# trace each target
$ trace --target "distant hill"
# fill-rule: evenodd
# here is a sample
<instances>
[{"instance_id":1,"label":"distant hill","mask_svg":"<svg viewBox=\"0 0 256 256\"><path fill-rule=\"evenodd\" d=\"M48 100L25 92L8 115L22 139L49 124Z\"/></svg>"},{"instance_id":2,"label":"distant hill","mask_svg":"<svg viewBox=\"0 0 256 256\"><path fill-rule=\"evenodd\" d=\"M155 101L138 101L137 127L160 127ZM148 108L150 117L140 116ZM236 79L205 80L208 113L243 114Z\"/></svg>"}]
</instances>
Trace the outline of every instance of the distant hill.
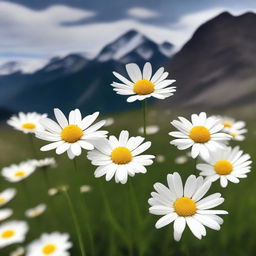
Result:
<instances>
[{"instance_id":1,"label":"distant hill","mask_svg":"<svg viewBox=\"0 0 256 256\"><path fill-rule=\"evenodd\" d=\"M188 107L198 107L202 109L217 108L224 108L248 104L256 101L256 35L255 31L256 25L256 15L253 13L246 13L240 16L234 16L227 12L225 12L199 27L192 37L184 46L168 63L168 70L177 81L177 92L175 96L164 101L159 102L160 105L166 107L171 106Z\"/></svg>"},{"instance_id":2,"label":"distant hill","mask_svg":"<svg viewBox=\"0 0 256 256\"><path fill-rule=\"evenodd\" d=\"M116 80L112 74L113 70L124 72L124 64L131 62L135 62L141 65L148 61L152 62L157 67L164 64L172 53L173 46L169 43L164 43L159 45L135 30L131 30L104 47L100 53L92 60L87 59L83 56L78 54L71 54L63 58L55 57L45 66L41 69L31 74L27 74L23 72L17 71L8 75L4 75L0 76L0 104L13 110L27 111L52 112L53 107L59 107L65 111L78 107L85 112L90 112L98 110L102 112L109 112L123 110L137 105L125 103L126 98L116 95L113 91L110 85L113 80Z\"/></svg>"}]
</instances>

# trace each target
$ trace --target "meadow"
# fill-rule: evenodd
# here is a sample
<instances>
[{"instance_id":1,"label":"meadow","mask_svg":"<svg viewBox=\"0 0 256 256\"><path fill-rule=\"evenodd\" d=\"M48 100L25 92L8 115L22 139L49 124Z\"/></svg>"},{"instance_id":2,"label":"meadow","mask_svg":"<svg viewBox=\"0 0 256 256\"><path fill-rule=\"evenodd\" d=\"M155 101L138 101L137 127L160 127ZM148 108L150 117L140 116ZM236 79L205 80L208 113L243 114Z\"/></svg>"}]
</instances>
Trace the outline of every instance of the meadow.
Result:
<instances>
[{"instance_id":1,"label":"meadow","mask_svg":"<svg viewBox=\"0 0 256 256\"><path fill-rule=\"evenodd\" d=\"M56 156L55 152L40 152L39 148L46 143L34 138L32 147L28 135L9 129L0 129L0 168L25 160L35 158L55 157L58 164L57 168L43 170L39 168L29 177L22 182L10 183L1 178L0 183L1 191L12 186L18 189L17 195L5 208L12 208L14 213L11 219L20 220L26 219L30 227L26 242L26 244L37 238L44 232L60 231L69 233L73 244L71 251L72 256L80 255L78 244L70 212L66 204L65 196L62 192L50 197L47 192L49 187L60 187L67 184L71 199L79 215L79 224L83 234L87 255L123 256L188 255L237 255L241 256L255 255L256 247L255 239L256 221L255 214L256 208L255 163L253 163L252 170L247 179L241 179L239 184L229 183L228 188L221 188L218 182L214 182L209 193L220 192L226 201L218 208L229 211L228 215L223 216L224 222L220 231L215 231L207 228L207 236L200 240L196 239L187 228L180 242L174 242L173 237L172 224L159 230L155 229L154 225L158 217L148 213L148 200L153 189L153 183L158 182L166 183L166 175L178 171L184 180L191 174L199 175L199 171L195 170L196 160L189 158L185 164L175 164L175 158L184 154L188 151L180 151L168 143L171 138L167 133L175 129L170 125L170 121L185 113L177 111L163 110L151 107L148 114L148 124L159 125L160 131L156 134L147 136L147 140L152 141L152 146L148 152L154 155L163 155L165 159L163 162L156 162L147 168L148 172L144 174L138 174L130 179L126 185L116 184L113 180L106 182L104 178L96 179L93 174L96 167L91 165L84 152L76 161L77 171L74 167L74 162L68 159L66 154ZM110 134L118 135L121 130L126 129L133 135L138 135L138 129L142 124L140 109L127 112L113 115L115 121L113 125L105 128ZM255 125L255 119L248 118L246 140L242 142L232 142L231 145L240 145L245 152L250 154L253 160L256 152L255 143L256 134ZM24 211L40 203L46 203L48 207L45 213L36 218L28 219L24 216ZM13 245L1 250L0 255L6 256L18 246ZM79 189L81 185L91 185L91 191L80 194Z\"/></svg>"}]
</instances>

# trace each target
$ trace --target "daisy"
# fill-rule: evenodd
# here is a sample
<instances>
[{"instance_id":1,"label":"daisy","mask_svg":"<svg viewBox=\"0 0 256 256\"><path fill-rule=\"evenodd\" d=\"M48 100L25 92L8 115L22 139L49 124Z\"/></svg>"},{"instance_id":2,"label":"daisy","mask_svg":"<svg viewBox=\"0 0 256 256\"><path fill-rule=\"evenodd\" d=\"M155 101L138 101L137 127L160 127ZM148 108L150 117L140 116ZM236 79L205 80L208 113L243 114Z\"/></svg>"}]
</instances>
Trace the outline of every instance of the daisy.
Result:
<instances>
[{"instance_id":1,"label":"daisy","mask_svg":"<svg viewBox=\"0 0 256 256\"><path fill-rule=\"evenodd\" d=\"M98 139L106 137L107 131L97 131L105 124L104 120L96 123L92 125L98 116L99 112L89 115L82 119L81 113L78 109L72 110L69 114L68 121L65 116L58 108L54 109L54 113L58 123L48 118L41 119L41 123L46 131L36 132L36 136L40 139L52 142L52 143L42 147L40 151L47 151L55 149L57 154L61 154L67 152L70 159L80 155L82 150L81 149L91 150L94 149L93 143Z\"/></svg>"},{"instance_id":2,"label":"daisy","mask_svg":"<svg viewBox=\"0 0 256 256\"><path fill-rule=\"evenodd\" d=\"M207 119L206 113L202 112L198 115L193 113L191 117L191 122L183 117L178 117L180 121L175 120L170 123L179 131L171 132L168 134L178 139L176 139L171 141L170 144L175 145L180 150L184 150L188 148L192 147L191 154L192 158L195 158L199 155L205 159L209 158L209 152L224 147L223 141L224 142L232 137L225 133L221 132L223 128L223 125L219 123L219 120L213 117L208 117Z\"/></svg>"},{"instance_id":3,"label":"daisy","mask_svg":"<svg viewBox=\"0 0 256 256\"><path fill-rule=\"evenodd\" d=\"M25 113L21 112L17 114L19 115L13 115L7 122L8 124L16 129L21 131L25 133L34 133L37 131L43 131L44 129L42 125L40 124L40 120L47 117L47 114L41 114L34 112Z\"/></svg>"},{"instance_id":4,"label":"daisy","mask_svg":"<svg viewBox=\"0 0 256 256\"><path fill-rule=\"evenodd\" d=\"M91 186L87 185L82 185L80 188L80 193L86 193L91 191L92 190Z\"/></svg>"},{"instance_id":5,"label":"daisy","mask_svg":"<svg viewBox=\"0 0 256 256\"><path fill-rule=\"evenodd\" d=\"M58 194L58 189L56 188L50 188L48 191L48 195L51 196L56 196L54 195Z\"/></svg>"},{"instance_id":6,"label":"daisy","mask_svg":"<svg viewBox=\"0 0 256 256\"><path fill-rule=\"evenodd\" d=\"M200 175L206 177L206 180L213 182L220 179L220 183L222 187L226 187L229 181L234 183L238 183L240 178L246 178L248 173L251 171L251 166L250 166L252 162L249 154L246 154L237 146L233 148L229 147L215 152L211 152L209 160L204 163L197 164L196 168L201 171Z\"/></svg>"},{"instance_id":7,"label":"daisy","mask_svg":"<svg viewBox=\"0 0 256 256\"><path fill-rule=\"evenodd\" d=\"M246 138L245 137L244 134L247 133L247 129L245 128L246 124L244 121L237 121L233 118L225 116L216 116L220 121L221 125L222 123L224 127L223 131L224 131L230 135L231 135L233 140L242 141Z\"/></svg>"},{"instance_id":8,"label":"daisy","mask_svg":"<svg viewBox=\"0 0 256 256\"><path fill-rule=\"evenodd\" d=\"M9 188L5 190L0 193L0 207L6 204L15 197L16 193L17 193L16 189L12 188Z\"/></svg>"},{"instance_id":9,"label":"daisy","mask_svg":"<svg viewBox=\"0 0 256 256\"><path fill-rule=\"evenodd\" d=\"M39 205L33 208L29 209L25 211L25 216L29 218L34 218L39 216L44 213L47 207L46 208L46 204L39 204Z\"/></svg>"},{"instance_id":10,"label":"daisy","mask_svg":"<svg viewBox=\"0 0 256 256\"><path fill-rule=\"evenodd\" d=\"M54 232L54 233L43 233L39 239L32 242L28 247L26 256L68 256L71 254L67 251L72 247L72 243L69 240L69 235L65 233Z\"/></svg>"},{"instance_id":11,"label":"daisy","mask_svg":"<svg viewBox=\"0 0 256 256\"><path fill-rule=\"evenodd\" d=\"M25 255L25 249L22 247L18 247L15 251L11 252L10 256L20 256Z\"/></svg>"},{"instance_id":12,"label":"daisy","mask_svg":"<svg viewBox=\"0 0 256 256\"><path fill-rule=\"evenodd\" d=\"M6 222L0 225L0 248L2 248L12 244L18 243L22 243L25 239L26 234L28 230L28 226L26 222L22 221L8 221L10 222Z\"/></svg>"},{"instance_id":13,"label":"daisy","mask_svg":"<svg viewBox=\"0 0 256 256\"><path fill-rule=\"evenodd\" d=\"M115 136L110 136L109 139L104 139L95 144L96 149L88 152L88 159L91 160L93 165L98 166L94 174L96 178L106 175L106 181L110 181L114 175L115 177L115 181L123 184L127 182L129 176L133 176L137 173L146 173L147 171L145 167L152 164L153 155L139 155L148 149L151 145L151 142L143 142L144 138L139 136L135 137L129 137L128 131L122 131L117 139Z\"/></svg>"},{"instance_id":14,"label":"daisy","mask_svg":"<svg viewBox=\"0 0 256 256\"><path fill-rule=\"evenodd\" d=\"M161 163L163 163L165 160L165 156L163 155L157 155L156 158L156 162Z\"/></svg>"},{"instance_id":15,"label":"daisy","mask_svg":"<svg viewBox=\"0 0 256 256\"><path fill-rule=\"evenodd\" d=\"M146 134L151 135L158 133L160 129L159 126L155 125L148 125L150 126L146 126ZM138 130L138 131L140 134L144 134L144 127L140 127Z\"/></svg>"},{"instance_id":16,"label":"daisy","mask_svg":"<svg viewBox=\"0 0 256 256\"><path fill-rule=\"evenodd\" d=\"M0 221L6 220L8 218L13 214L13 210L11 209L4 209L0 210Z\"/></svg>"},{"instance_id":17,"label":"daisy","mask_svg":"<svg viewBox=\"0 0 256 256\"><path fill-rule=\"evenodd\" d=\"M176 90L176 87L167 87L177 80L173 80L167 79L169 73L164 71L163 67L159 68L152 77L152 65L148 62L144 64L143 71L141 71L138 65L134 63L126 64L126 70L129 76L130 80L124 77L120 74L116 72L113 72L114 76L119 79L121 83L114 82L111 84L114 88L117 94L124 95L129 95L127 102L133 102L137 100L141 101L147 98L152 97L159 99L164 99L173 95Z\"/></svg>"},{"instance_id":18,"label":"daisy","mask_svg":"<svg viewBox=\"0 0 256 256\"><path fill-rule=\"evenodd\" d=\"M160 183L155 183L154 186L156 192L152 192L149 201L150 206L149 213L156 215L164 215L156 222L155 227L158 229L163 227L173 222L174 222L174 239L179 242L186 225L187 224L193 235L199 239L206 235L206 231L205 226L218 231L224 220L217 215L222 214L227 214L227 211L211 209L223 203L224 200L219 192L203 198L210 188L211 186L211 182L205 182L201 176L197 178L193 175L190 175L186 181L184 188L182 182L180 175L176 172L167 176L168 187Z\"/></svg>"},{"instance_id":19,"label":"daisy","mask_svg":"<svg viewBox=\"0 0 256 256\"><path fill-rule=\"evenodd\" d=\"M186 155L182 155L175 158L175 163L178 164L184 164L188 161L188 157Z\"/></svg>"},{"instance_id":20,"label":"daisy","mask_svg":"<svg viewBox=\"0 0 256 256\"><path fill-rule=\"evenodd\" d=\"M44 159L36 160L35 165L37 166L35 167L44 168L49 168L47 167L55 168L57 164L56 165L56 160L53 158L46 158Z\"/></svg>"},{"instance_id":21,"label":"daisy","mask_svg":"<svg viewBox=\"0 0 256 256\"><path fill-rule=\"evenodd\" d=\"M4 167L2 170L2 176L7 180L10 182L18 182L26 178L32 174L35 170L36 168L35 164L35 160L27 160L29 161L25 161L18 164L13 164L8 167Z\"/></svg>"}]
</instances>

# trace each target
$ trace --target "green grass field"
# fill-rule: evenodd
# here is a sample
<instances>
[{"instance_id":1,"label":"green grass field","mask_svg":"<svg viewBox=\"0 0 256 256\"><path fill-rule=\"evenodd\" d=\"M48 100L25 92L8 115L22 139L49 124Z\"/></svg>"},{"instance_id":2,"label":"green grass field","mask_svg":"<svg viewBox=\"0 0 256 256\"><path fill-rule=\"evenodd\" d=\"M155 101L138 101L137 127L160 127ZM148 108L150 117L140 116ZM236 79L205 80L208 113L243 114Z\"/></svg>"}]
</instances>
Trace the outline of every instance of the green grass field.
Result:
<instances>
[{"instance_id":1,"label":"green grass field","mask_svg":"<svg viewBox=\"0 0 256 256\"><path fill-rule=\"evenodd\" d=\"M226 201L218 208L230 211L228 215L224 216L224 223L220 231L207 229L207 236L198 241L187 228L179 244L174 241L172 225L158 230L153 227L158 217L148 214L149 205L147 201L153 189L153 183L158 182L166 183L166 174L178 171L184 179L191 174L199 174L195 167L196 161L191 159L187 163L180 165L175 164L174 159L178 156L186 154L186 151L179 151L169 144L170 137L167 133L173 129L169 122L177 117L177 113L154 109L149 112L148 123L159 125L161 129L159 133L147 137L153 144L148 152L157 155L165 155L165 161L161 163L155 163L148 168L147 174L139 174L129 180L128 184L123 185L105 181L104 178L96 179L93 174L94 168L87 159L85 151L77 160L78 170L74 169L73 162L68 159L66 155L56 156L54 152L40 152L39 147L47 143L34 139L35 153L31 147L28 136L20 132L11 130L0 130L0 168L31 158L42 158L50 156L55 156L59 167L47 170L47 183L42 168L38 170L23 182L11 184L1 178L0 186L2 190L9 187L14 187L18 188L18 194L6 207L14 209L14 214L10 219L21 220L26 219L24 215L25 210L43 202L48 205L47 211L37 218L27 219L30 229L27 238L27 244L32 240L39 237L41 233L55 231L68 232L74 245L71 251L72 256L80 255L79 249L70 213L62 193L50 198L47 193L47 186L54 187L66 184L70 187L69 191L78 213L87 255L121 256L136 255L152 256L161 255L165 256L178 255L240 255L255 255L256 251L255 235L256 227L256 209L255 162L247 179L242 179L239 184L229 184L227 188L221 188L218 182L214 183L209 193L214 192L221 192ZM118 135L122 129L127 129L133 135L138 135L137 131L142 122L140 110L114 115L115 123L111 126L106 128L111 134ZM256 152L255 141L256 136L255 119L249 119L247 123L248 133L245 141L231 144L240 145L243 150L250 154L253 160ZM86 184L92 187L90 192L83 194L77 193L81 184ZM0 256L7 256L18 245L13 245L0 251ZM104 198L107 199L110 209L106 208ZM132 194L131 185L133 186L135 194ZM114 221L109 217L110 210ZM137 213L136 202L139 208ZM137 218L141 216L142 222Z\"/></svg>"}]
</instances>

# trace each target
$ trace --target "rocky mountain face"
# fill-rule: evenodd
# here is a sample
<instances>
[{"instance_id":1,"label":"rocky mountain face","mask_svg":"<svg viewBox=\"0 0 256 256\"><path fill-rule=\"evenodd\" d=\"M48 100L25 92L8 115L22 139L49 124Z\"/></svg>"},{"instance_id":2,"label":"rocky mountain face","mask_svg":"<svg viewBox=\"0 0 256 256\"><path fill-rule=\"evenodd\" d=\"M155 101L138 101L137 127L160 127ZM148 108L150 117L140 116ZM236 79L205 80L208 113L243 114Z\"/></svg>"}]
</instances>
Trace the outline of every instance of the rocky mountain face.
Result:
<instances>
[{"instance_id":1,"label":"rocky mountain face","mask_svg":"<svg viewBox=\"0 0 256 256\"><path fill-rule=\"evenodd\" d=\"M226 108L239 105L248 104L256 101L256 35L255 31L256 23L256 15L253 13L246 13L240 16L233 16L229 13L225 12L199 27L193 36L175 56L168 62L167 66L168 70L177 81L177 92L175 96L164 101L158 103L163 106L196 107L202 109Z\"/></svg>"}]
</instances>

